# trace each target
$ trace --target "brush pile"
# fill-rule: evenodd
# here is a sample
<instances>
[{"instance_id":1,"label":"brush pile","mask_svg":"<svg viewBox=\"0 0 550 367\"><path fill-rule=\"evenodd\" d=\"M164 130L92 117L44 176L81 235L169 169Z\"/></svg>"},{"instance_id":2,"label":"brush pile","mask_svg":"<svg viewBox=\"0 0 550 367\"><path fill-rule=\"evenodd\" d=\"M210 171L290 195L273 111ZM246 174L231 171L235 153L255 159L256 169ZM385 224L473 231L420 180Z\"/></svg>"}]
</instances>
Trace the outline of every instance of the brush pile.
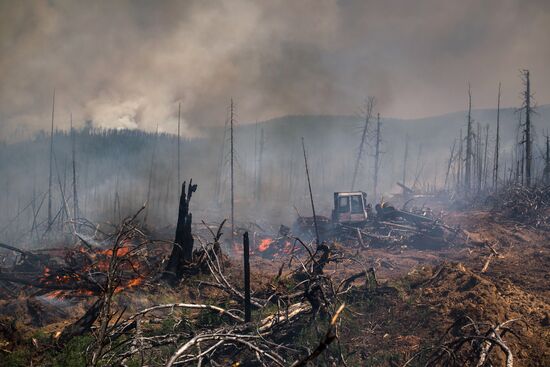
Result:
<instances>
[{"instance_id":1,"label":"brush pile","mask_svg":"<svg viewBox=\"0 0 550 367\"><path fill-rule=\"evenodd\" d=\"M501 189L498 193L490 196L486 199L486 204L490 206L493 212L497 212L504 217L512 220L539 228L548 228L550 225L550 186L542 186L528 187L517 185L513 185Z\"/></svg>"}]
</instances>

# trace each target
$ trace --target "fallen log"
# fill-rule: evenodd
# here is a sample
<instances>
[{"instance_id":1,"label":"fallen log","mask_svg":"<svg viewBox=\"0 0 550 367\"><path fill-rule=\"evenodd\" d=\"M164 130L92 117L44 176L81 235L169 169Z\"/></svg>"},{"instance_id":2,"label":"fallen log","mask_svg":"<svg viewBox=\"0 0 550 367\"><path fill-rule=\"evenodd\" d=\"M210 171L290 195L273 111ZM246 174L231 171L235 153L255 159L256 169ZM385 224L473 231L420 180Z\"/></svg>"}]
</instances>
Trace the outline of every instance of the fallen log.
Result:
<instances>
[{"instance_id":1,"label":"fallen log","mask_svg":"<svg viewBox=\"0 0 550 367\"><path fill-rule=\"evenodd\" d=\"M91 283L85 282L66 284L59 284L41 283L40 281L21 278L16 277L10 274L0 273L0 281L26 285L41 289L56 290L87 290L97 292L101 290L99 285Z\"/></svg>"},{"instance_id":2,"label":"fallen log","mask_svg":"<svg viewBox=\"0 0 550 367\"><path fill-rule=\"evenodd\" d=\"M90 331L92 326L99 316L101 310L103 306L103 298L99 298L88 310L82 317L73 323L64 328L62 332L58 336L58 341L59 345L63 346L67 342L74 337L82 335Z\"/></svg>"}]
</instances>

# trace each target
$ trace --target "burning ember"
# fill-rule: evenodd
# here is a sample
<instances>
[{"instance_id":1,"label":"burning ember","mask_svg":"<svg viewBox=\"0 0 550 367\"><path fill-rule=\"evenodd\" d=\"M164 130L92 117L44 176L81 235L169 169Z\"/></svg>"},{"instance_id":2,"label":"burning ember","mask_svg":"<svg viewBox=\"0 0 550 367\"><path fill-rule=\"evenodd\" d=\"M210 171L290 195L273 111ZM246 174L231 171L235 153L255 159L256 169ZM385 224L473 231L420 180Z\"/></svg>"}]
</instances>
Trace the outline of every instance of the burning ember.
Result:
<instances>
[{"instance_id":1,"label":"burning ember","mask_svg":"<svg viewBox=\"0 0 550 367\"><path fill-rule=\"evenodd\" d=\"M257 250L260 255L265 258L274 258L289 255L296 251L296 248L288 238L289 237L280 237L276 239L270 238L265 238L260 240L258 245Z\"/></svg>"},{"instance_id":2,"label":"burning ember","mask_svg":"<svg viewBox=\"0 0 550 367\"><path fill-rule=\"evenodd\" d=\"M65 265L61 266L54 264L44 265L42 274L37 280L42 287L50 290L45 297L52 299L59 299L71 297L93 296L102 290L97 282L102 282L106 277L109 270L113 254L113 249L91 249L80 247L65 254ZM117 265L120 278L120 283L116 289L115 293L142 285L147 274L149 272L145 264L131 246L127 245L117 248L116 257L125 259Z\"/></svg>"}]
</instances>

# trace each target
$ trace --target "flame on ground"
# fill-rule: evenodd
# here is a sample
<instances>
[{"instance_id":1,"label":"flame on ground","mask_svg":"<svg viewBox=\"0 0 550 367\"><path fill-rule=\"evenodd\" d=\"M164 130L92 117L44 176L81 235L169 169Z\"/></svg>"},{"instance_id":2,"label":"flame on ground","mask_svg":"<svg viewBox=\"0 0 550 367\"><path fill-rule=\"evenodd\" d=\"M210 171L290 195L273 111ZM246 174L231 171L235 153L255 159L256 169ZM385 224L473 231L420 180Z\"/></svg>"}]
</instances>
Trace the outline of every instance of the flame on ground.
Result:
<instances>
[{"instance_id":1,"label":"flame on ground","mask_svg":"<svg viewBox=\"0 0 550 367\"><path fill-rule=\"evenodd\" d=\"M267 238L261 240L259 245L258 247L258 251L263 252L267 250L273 242L273 240L269 238Z\"/></svg>"}]
</instances>

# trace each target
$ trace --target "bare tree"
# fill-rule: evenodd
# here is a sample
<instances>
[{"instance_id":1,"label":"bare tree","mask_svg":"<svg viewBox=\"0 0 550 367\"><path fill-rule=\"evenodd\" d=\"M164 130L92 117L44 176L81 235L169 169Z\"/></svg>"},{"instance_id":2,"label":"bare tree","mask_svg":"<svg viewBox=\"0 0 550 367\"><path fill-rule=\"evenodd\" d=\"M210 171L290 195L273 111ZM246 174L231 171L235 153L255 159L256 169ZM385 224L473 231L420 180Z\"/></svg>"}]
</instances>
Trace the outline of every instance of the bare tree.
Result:
<instances>
[{"instance_id":1,"label":"bare tree","mask_svg":"<svg viewBox=\"0 0 550 367\"><path fill-rule=\"evenodd\" d=\"M524 99L522 109L525 113L524 136L524 141L523 141L525 148L524 155L525 177L524 181L526 186L531 186L532 160L532 135L531 116L532 112L531 99L532 99L530 83L530 74L529 70L522 70L522 80L524 84L525 88L523 95Z\"/></svg>"},{"instance_id":2,"label":"bare tree","mask_svg":"<svg viewBox=\"0 0 550 367\"><path fill-rule=\"evenodd\" d=\"M378 112L377 117L376 139L375 150L375 155L374 178L374 189L373 187L374 197L376 201L378 195L377 194L378 180L380 164L380 154L381 132L381 128L380 115Z\"/></svg>"},{"instance_id":3,"label":"bare tree","mask_svg":"<svg viewBox=\"0 0 550 367\"><path fill-rule=\"evenodd\" d=\"M405 187L406 185L406 174L407 162L409 146L409 136L410 135L406 134L405 141L405 148L404 153L403 168L402 183ZM403 188L403 195L405 195L405 188Z\"/></svg>"},{"instance_id":4,"label":"bare tree","mask_svg":"<svg viewBox=\"0 0 550 367\"><path fill-rule=\"evenodd\" d=\"M72 112L70 115L70 123L72 146L72 174L73 196L73 219L77 219L79 217L78 210L79 212L78 205L77 182L76 167L76 144L75 133L72 120Z\"/></svg>"},{"instance_id":5,"label":"bare tree","mask_svg":"<svg viewBox=\"0 0 550 367\"><path fill-rule=\"evenodd\" d=\"M49 166L49 175L48 198L48 231L52 224L52 190L53 168L53 147L54 125L55 99L55 87L53 91L52 106L51 131L50 136L50 143Z\"/></svg>"},{"instance_id":6,"label":"bare tree","mask_svg":"<svg viewBox=\"0 0 550 367\"><path fill-rule=\"evenodd\" d=\"M181 141L180 132L181 110L181 103L179 103L178 106L178 118L177 139L177 177L178 181L177 185L178 187L181 183L180 166L180 145Z\"/></svg>"},{"instance_id":7,"label":"bare tree","mask_svg":"<svg viewBox=\"0 0 550 367\"><path fill-rule=\"evenodd\" d=\"M464 184L466 192L469 193L471 186L471 178L472 158L473 154L472 147L473 133L472 129L471 106L471 88L469 83L468 86L468 110L467 127L466 146L465 169L465 184Z\"/></svg>"},{"instance_id":8,"label":"bare tree","mask_svg":"<svg viewBox=\"0 0 550 367\"><path fill-rule=\"evenodd\" d=\"M354 169L352 181L351 190L354 190L359 170L361 163L362 157L366 148L368 133L369 126L375 104L375 98L371 96L366 99L364 108L363 112L365 120L364 128L363 129L361 139L355 164Z\"/></svg>"},{"instance_id":9,"label":"bare tree","mask_svg":"<svg viewBox=\"0 0 550 367\"><path fill-rule=\"evenodd\" d=\"M499 164L500 142L500 110L501 88L501 83L499 82L498 94L497 105L497 109L496 132L495 152L494 161L493 184L494 189L496 190L498 189L499 169Z\"/></svg>"},{"instance_id":10,"label":"bare tree","mask_svg":"<svg viewBox=\"0 0 550 367\"><path fill-rule=\"evenodd\" d=\"M547 132L546 139L546 145L545 160L545 164L543 172L543 175L544 183L548 185L550 182L550 137Z\"/></svg>"},{"instance_id":11,"label":"bare tree","mask_svg":"<svg viewBox=\"0 0 550 367\"><path fill-rule=\"evenodd\" d=\"M233 246L235 242L234 241L235 223L234 216L234 121L234 112L235 112L233 99L231 97L230 106L230 166L230 183L231 205L231 246Z\"/></svg>"},{"instance_id":12,"label":"bare tree","mask_svg":"<svg viewBox=\"0 0 550 367\"><path fill-rule=\"evenodd\" d=\"M489 128L489 124L486 124L485 129L486 134L485 135L484 151L483 164L483 186L486 190L487 186L488 172L488 146Z\"/></svg>"}]
</instances>

